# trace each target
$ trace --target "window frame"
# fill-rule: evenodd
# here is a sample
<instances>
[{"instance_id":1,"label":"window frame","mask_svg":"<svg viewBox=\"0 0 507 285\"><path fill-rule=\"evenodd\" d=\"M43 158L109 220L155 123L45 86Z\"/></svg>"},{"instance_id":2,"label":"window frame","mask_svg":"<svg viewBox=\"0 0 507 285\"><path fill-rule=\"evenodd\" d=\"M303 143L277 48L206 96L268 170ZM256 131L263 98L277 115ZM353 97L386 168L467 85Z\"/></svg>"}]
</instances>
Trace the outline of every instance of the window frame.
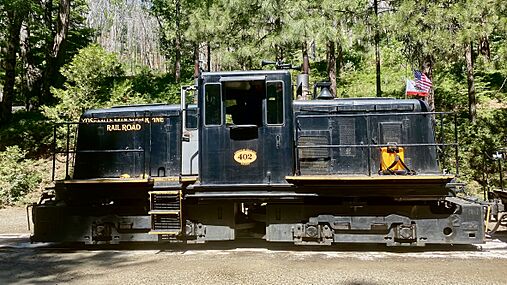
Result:
<instances>
[{"instance_id":1,"label":"window frame","mask_svg":"<svg viewBox=\"0 0 507 285\"><path fill-rule=\"evenodd\" d=\"M285 101L285 84L283 80L266 80L265 83L266 89L265 93L265 97L264 116L265 125L268 126L284 126L285 124L285 110L286 106ZM268 84L271 83L278 83L279 81L282 85L282 99L281 97L282 105L282 123L269 123L268 120L268 103L269 99L268 94Z\"/></svg>"},{"instance_id":2,"label":"window frame","mask_svg":"<svg viewBox=\"0 0 507 285\"><path fill-rule=\"evenodd\" d=\"M186 130L192 130L190 131L197 130L199 127L199 113L197 108L192 110L195 110L196 123L196 127L194 128L188 126L189 118L189 109L187 104L187 108L185 110L185 117L186 115L185 122L185 126L184 126Z\"/></svg>"},{"instance_id":3,"label":"window frame","mask_svg":"<svg viewBox=\"0 0 507 285\"><path fill-rule=\"evenodd\" d=\"M223 112L222 91L222 84L219 82L212 82L210 83L205 83L203 87L203 124L205 127L218 126L222 126L224 121L223 116ZM206 116L207 108L208 105L206 101L206 94L207 96L206 87L209 85L218 85L219 87L219 94L220 114L220 123L218 124L207 124L206 120Z\"/></svg>"}]
</instances>

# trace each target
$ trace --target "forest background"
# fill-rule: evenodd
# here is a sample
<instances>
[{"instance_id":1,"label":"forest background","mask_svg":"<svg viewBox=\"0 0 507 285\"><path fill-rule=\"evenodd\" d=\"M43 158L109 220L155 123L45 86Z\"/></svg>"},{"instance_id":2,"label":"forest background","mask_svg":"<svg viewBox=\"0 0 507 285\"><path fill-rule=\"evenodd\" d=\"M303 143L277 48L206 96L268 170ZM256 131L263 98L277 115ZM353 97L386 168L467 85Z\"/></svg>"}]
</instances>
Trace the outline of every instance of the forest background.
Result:
<instances>
[{"instance_id":1,"label":"forest background","mask_svg":"<svg viewBox=\"0 0 507 285\"><path fill-rule=\"evenodd\" d=\"M179 86L193 83L196 63L203 71L261 69L261 59L278 60L297 65L309 62L310 83L324 80L332 83L332 92L337 97L404 97L406 79L412 79L414 69L424 71L433 82L433 90L427 100L434 110L456 112L460 144L459 158L461 179L468 183L467 192L478 195L486 188L499 186L498 163L492 159L492 153L507 145L507 2L503 0L214 0L0 0L0 206L32 202L40 191L51 183L52 122L76 121L85 109L125 104L158 102L175 103L179 101ZM452 121L448 121L442 128L452 138Z\"/></svg>"}]
</instances>

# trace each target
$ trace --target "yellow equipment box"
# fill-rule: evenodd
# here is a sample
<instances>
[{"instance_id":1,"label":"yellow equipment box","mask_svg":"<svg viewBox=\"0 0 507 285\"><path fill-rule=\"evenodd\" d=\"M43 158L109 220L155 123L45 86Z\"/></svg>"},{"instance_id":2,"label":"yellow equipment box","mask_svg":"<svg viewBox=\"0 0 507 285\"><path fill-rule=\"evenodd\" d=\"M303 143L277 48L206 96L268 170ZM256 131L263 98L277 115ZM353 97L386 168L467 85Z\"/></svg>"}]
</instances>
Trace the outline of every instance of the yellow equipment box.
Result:
<instances>
[{"instance_id":1,"label":"yellow equipment box","mask_svg":"<svg viewBox=\"0 0 507 285\"><path fill-rule=\"evenodd\" d=\"M407 174L410 172L406 166L404 162L404 148L396 146L390 146L386 147L381 147L380 152L381 150L381 162L379 174Z\"/></svg>"}]
</instances>

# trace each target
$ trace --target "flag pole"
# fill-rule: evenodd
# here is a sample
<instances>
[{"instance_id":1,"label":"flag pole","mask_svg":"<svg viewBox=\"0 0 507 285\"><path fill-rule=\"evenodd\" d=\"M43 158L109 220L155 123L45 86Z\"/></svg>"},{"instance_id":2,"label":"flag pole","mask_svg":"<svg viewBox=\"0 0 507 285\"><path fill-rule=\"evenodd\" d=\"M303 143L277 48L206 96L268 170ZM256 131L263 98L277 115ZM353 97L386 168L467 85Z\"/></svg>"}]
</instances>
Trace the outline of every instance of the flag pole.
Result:
<instances>
[{"instance_id":1,"label":"flag pole","mask_svg":"<svg viewBox=\"0 0 507 285\"><path fill-rule=\"evenodd\" d=\"M406 78L404 79L405 85L405 93L404 98L407 99L407 90L408 78Z\"/></svg>"}]
</instances>

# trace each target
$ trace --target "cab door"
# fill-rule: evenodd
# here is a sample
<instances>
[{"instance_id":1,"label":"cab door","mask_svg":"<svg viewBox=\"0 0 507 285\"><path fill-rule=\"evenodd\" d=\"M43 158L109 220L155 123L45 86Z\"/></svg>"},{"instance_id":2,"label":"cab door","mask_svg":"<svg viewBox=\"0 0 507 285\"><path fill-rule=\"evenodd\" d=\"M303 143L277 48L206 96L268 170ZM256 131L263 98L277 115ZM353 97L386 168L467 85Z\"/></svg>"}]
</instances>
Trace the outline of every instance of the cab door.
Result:
<instances>
[{"instance_id":1,"label":"cab door","mask_svg":"<svg viewBox=\"0 0 507 285\"><path fill-rule=\"evenodd\" d=\"M199 135L198 130L198 121L197 106L187 104L187 96L188 92L194 92L195 90L194 86L187 86L181 88L181 106L182 114L181 112L182 124L181 149L182 160L181 158L181 175L198 175L198 139Z\"/></svg>"},{"instance_id":2,"label":"cab door","mask_svg":"<svg viewBox=\"0 0 507 285\"><path fill-rule=\"evenodd\" d=\"M286 183L284 176L292 174L293 156L293 149L290 87L290 77L279 76L275 77L263 74L243 76L229 73L225 75L211 78L201 86L202 120L200 151L201 171L200 175L202 184L275 184Z\"/></svg>"}]
</instances>

